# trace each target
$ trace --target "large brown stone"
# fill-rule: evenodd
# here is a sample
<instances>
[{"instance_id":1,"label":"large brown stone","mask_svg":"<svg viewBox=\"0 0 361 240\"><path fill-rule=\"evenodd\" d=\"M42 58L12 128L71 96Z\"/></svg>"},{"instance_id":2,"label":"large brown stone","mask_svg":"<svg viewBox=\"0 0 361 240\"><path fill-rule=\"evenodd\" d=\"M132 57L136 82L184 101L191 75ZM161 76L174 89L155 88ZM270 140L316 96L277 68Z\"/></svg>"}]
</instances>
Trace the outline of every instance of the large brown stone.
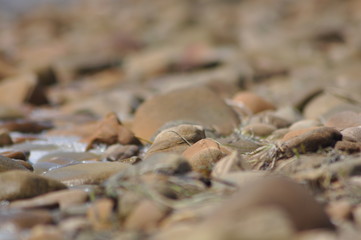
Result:
<instances>
[{"instance_id":1,"label":"large brown stone","mask_svg":"<svg viewBox=\"0 0 361 240\"><path fill-rule=\"evenodd\" d=\"M150 139L151 137L161 126L170 121L181 120L198 123L204 126L213 128L220 133L225 135L231 133L233 130L240 122L235 112L230 107L226 105L224 101L213 92L205 87L194 87L190 88L180 89L158 96L156 96L142 104L136 112L132 128L136 136L146 139Z\"/></svg>"}]
</instances>

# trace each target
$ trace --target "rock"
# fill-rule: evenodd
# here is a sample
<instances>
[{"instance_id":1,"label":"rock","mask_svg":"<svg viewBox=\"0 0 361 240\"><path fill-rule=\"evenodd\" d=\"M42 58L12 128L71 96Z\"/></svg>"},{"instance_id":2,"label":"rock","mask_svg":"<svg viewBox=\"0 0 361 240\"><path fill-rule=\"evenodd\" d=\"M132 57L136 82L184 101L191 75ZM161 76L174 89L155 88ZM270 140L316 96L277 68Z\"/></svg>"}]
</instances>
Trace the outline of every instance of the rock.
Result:
<instances>
[{"instance_id":1,"label":"rock","mask_svg":"<svg viewBox=\"0 0 361 240\"><path fill-rule=\"evenodd\" d=\"M90 222L84 217L80 217L74 216L76 217L69 217L65 219L61 219L63 220L58 224L60 230L70 235L74 235L74 236L82 230L86 230L91 228Z\"/></svg>"},{"instance_id":2,"label":"rock","mask_svg":"<svg viewBox=\"0 0 361 240\"><path fill-rule=\"evenodd\" d=\"M289 131L282 137L282 141L287 141L295 137L297 137L301 135L311 131L320 128L318 127L311 127L307 128L303 128Z\"/></svg>"},{"instance_id":3,"label":"rock","mask_svg":"<svg viewBox=\"0 0 361 240\"><path fill-rule=\"evenodd\" d=\"M14 160L4 156L0 155L0 172L4 172L12 170L27 170L27 168L22 164Z\"/></svg>"},{"instance_id":4,"label":"rock","mask_svg":"<svg viewBox=\"0 0 361 240\"><path fill-rule=\"evenodd\" d=\"M237 171L231 172L224 174L214 181L212 181L212 188L216 190L222 190L220 191L226 190L230 191L229 190L233 192L238 189L244 187L253 182L257 180L259 180L269 175L268 173L261 171L252 171L249 170L245 171Z\"/></svg>"},{"instance_id":5,"label":"rock","mask_svg":"<svg viewBox=\"0 0 361 240\"><path fill-rule=\"evenodd\" d=\"M274 105L263 98L253 93L249 92L239 92L241 93L237 93L233 98L233 101L237 102L244 105L244 106L248 108L250 112L254 114L267 110L275 110L276 108Z\"/></svg>"},{"instance_id":6,"label":"rock","mask_svg":"<svg viewBox=\"0 0 361 240\"><path fill-rule=\"evenodd\" d=\"M101 198L92 203L87 212L87 217L89 220L94 229L99 231L102 230L106 230L111 228L114 223L113 211L114 205L113 201L111 199L107 198Z\"/></svg>"},{"instance_id":7,"label":"rock","mask_svg":"<svg viewBox=\"0 0 361 240\"><path fill-rule=\"evenodd\" d=\"M308 230L310 231L305 231L301 232L294 237L295 240L335 240L340 239L340 236L336 233L332 231L322 230ZM341 238L342 240L342 237Z\"/></svg>"},{"instance_id":8,"label":"rock","mask_svg":"<svg viewBox=\"0 0 361 240\"><path fill-rule=\"evenodd\" d=\"M344 140L356 142L361 142L361 126L357 126L359 127L354 127L346 128L343 130L341 132L342 135Z\"/></svg>"},{"instance_id":9,"label":"rock","mask_svg":"<svg viewBox=\"0 0 361 240\"><path fill-rule=\"evenodd\" d=\"M56 164L59 166L65 165L69 164L80 163L84 161L97 161L99 160L99 156L93 153L87 152L74 152L68 151L70 152L62 151L55 151L57 152L52 152L43 156L36 161L36 164L43 163L51 163Z\"/></svg>"},{"instance_id":10,"label":"rock","mask_svg":"<svg viewBox=\"0 0 361 240\"><path fill-rule=\"evenodd\" d=\"M159 205L155 202L150 200L142 200L137 206L130 214L125 221L124 226L126 229L140 231L151 231L156 229L161 221L169 213L169 208Z\"/></svg>"},{"instance_id":11,"label":"rock","mask_svg":"<svg viewBox=\"0 0 361 240\"><path fill-rule=\"evenodd\" d=\"M32 171L34 170L32 164L26 161L22 160L14 159L15 162L23 166L27 169L31 171Z\"/></svg>"},{"instance_id":12,"label":"rock","mask_svg":"<svg viewBox=\"0 0 361 240\"><path fill-rule=\"evenodd\" d=\"M327 215L331 216L329 217L335 221L340 221L351 220L352 218L352 207L353 209L352 203L346 200L344 200L340 199L342 200L333 201L328 204L326 208Z\"/></svg>"},{"instance_id":13,"label":"rock","mask_svg":"<svg viewBox=\"0 0 361 240\"><path fill-rule=\"evenodd\" d=\"M136 145L128 145L114 144L107 148L103 155L103 159L104 158L108 161L121 161L128 158L138 155L139 151L139 147Z\"/></svg>"},{"instance_id":14,"label":"rock","mask_svg":"<svg viewBox=\"0 0 361 240\"><path fill-rule=\"evenodd\" d=\"M156 153L146 158L140 163L136 166L140 174L144 174L146 173L153 172L165 174L167 175L184 174L191 171L192 169L190 165L186 159L180 155L168 153Z\"/></svg>"},{"instance_id":15,"label":"rock","mask_svg":"<svg viewBox=\"0 0 361 240\"><path fill-rule=\"evenodd\" d=\"M263 111L251 117L250 124L260 123L273 125L275 127L279 129L280 128L284 128L288 127L293 123L279 116L272 112L268 111Z\"/></svg>"},{"instance_id":16,"label":"rock","mask_svg":"<svg viewBox=\"0 0 361 240\"><path fill-rule=\"evenodd\" d=\"M242 218L243 214L251 209L257 210L267 206L276 207L284 212L292 222L296 230L300 231L321 228L333 229L334 227L328 218L322 206L318 204L305 188L298 184L284 177L273 177L265 177L260 180L256 181L241 189L226 201L208 218L210 222L216 222L220 219L228 219L227 221L232 222Z\"/></svg>"},{"instance_id":17,"label":"rock","mask_svg":"<svg viewBox=\"0 0 361 240\"><path fill-rule=\"evenodd\" d=\"M205 133L204 128L198 125L181 124L177 126L166 129L160 132L155 138L153 143L149 149L146 153L146 158L155 153L166 152L176 153L180 154L186 150L190 145L195 143L200 140L205 138Z\"/></svg>"},{"instance_id":18,"label":"rock","mask_svg":"<svg viewBox=\"0 0 361 240\"><path fill-rule=\"evenodd\" d=\"M0 155L5 157L15 159L27 161L29 156L29 152L19 151L6 151L4 152L0 152Z\"/></svg>"},{"instance_id":19,"label":"rock","mask_svg":"<svg viewBox=\"0 0 361 240\"><path fill-rule=\"evenodd\" d=\"M338 130L342 130L346 128L361 126L361 114L351 111L343 111L334 114L328 118L326 120L324 125L328 127L332 127L338 129Z\"/></svg>"},{"instance_id":20,"label":"rock","mask_svg":"<svg viewBox=\"0 0 361 240\"><path fill-rule=\"evenodd\" d=\"M321 126L321 124L318 120L312 119L303 119L305 120L301 120L294 123L288 128L291 130L296 130L308 128L317 127Z\"/></svg>"},{"instance_id":21,"label":"rock","mask_svg":"<svg viewBox=\"0 0 361 240\"><path fill-rule=\"evenodd\" d=\"M135 135L145 139L150 139L157 129L169 121L178 120L188 121L198 123L206 127L213 128L221 134L225 135L229 134L237 127L240 122L236 114L231 107L227 106L225 102L209 89L205 87L194 87L190 88L180 89L162 95L156 96L144 102L138 109L135 114L132 129L134 131Z\"/></svg>"},{"instance_id":22,"label":"rock","mask_svg":"<svg viewBox=\"0 0 361 240\"><path fill-rule=\"evenodd\" d=\"M292 138L283 142L281 148L285 150L286 155L293 155L296 150L298 153L315 152L323 148L329 147L333 147L336 143L338 141L342 139L342 136L340 132L332 128L326 127L322 127L312 130L300 135Z\"/></svg>"},{"instance_id":23,"label":"rock","mask_svg":"<svg viewBox=\"0 0 361 240\"><path fill-rule=\"evenodd\" d=\"M124 169L132 167L131 165L123 163L117 162L98 162L96 163L88 163L72 165L59 168L43 173L42 176L43 176L57 180L69 186L72 186L86 184L97 184L102 182L112 175Z\"/></svg>"},{"instance_id":24,"label":"rock","mask_svg":"<svg viewBox=\"0 0 361 240\"><path fill-rule=\"evenodd\" d=\"M265 137L271 134L272 134L272 132L276 130L276 126L275 128L273 125L262 123L252 123L254 124L250 124L243 128L243 132L246 134L253 135L251 136Z\"/></svg>"},{"instance_id":25,"label":"rock","mask_svg":"<svg viewBox=\"0 0 361 240\"><path fill-rule=\"evenodd\" d=\"M28 211L1 211L0 214L0 222L1 226L4 226L9 225L18 229L28 229L33 227L37 225L48 224L53 223L53 218L50 212L46 210L32 210Z\"/></svg>"},{"instance_id":26,"label":"rock","mask_svg":"<svg viewBox=\"0 0 361 240\"><path fill-rule=\"evenodd\" d=\"M40 105L49 103L44 92L44 88L41 84L36 78L35 74L30 73L26 73L21 75L1 81L0 88L0 104L5 105L18 106L24 103L28 103L36 105Z\"/></svg>"},{"instance_id":27,"label":"rock","mask_svg":"<svg viewBox=\"0 0 361 240\"><path fill-rule=\"evenodd\" d=\"M131 144L139 144L139 141L134 135L131 131L124 126L122 124L117 117L115 113L109 113L105 118L98 123L98 125L92 134L88 137L81 140L87 144L87 150L91 149L94 144L99 143L103 143L109 145L117 143L124 144L124 145Z\"/></svg>"},{"instance_id":28,"label":"rock","mask_svg":"<svg viewBox=\"0 0 361 240\"><path fill-rule=\"evenodd\" d=\"M8 145L12 145L13 143L12 138L11 138L9 133L5 131L0 131L0 147L3 147Z\"/></svg>"},{"instance_id":29,"label":"rock","mask_svg":"<svg viewBox=\"0 0 361 240\"><path fill-rule=\"evenodd\" d=\"M14 170L12 171L8 171L0 174L0 200L8 200L10 201L18 199L29 198L37 196L46 193L63 189L67 188L65 185L57 181L31 173L24 171Z\"/></svg>"},{"instance_id":30,"label":"rock","mask_svg":"<svg viewBox=\"0 0 361 240\"><path fill-rule=\"evenodd\" d=\"M45 208L49 207L50 208L58 205L60 209L64 209L70 206L80 204L86 201L88 197L88 193L81 190L73 189L66 190L61 190L41 195L30 199L13 201L10 205L11 208L29 209L34 208Z\"/></svg>"},{"instance_id":31,"label":"rock","mask_svg":"<svg viewBox=\"0 0 361 240\"><path fill-rule=\"evenodd\" d=\"M347 102L346 101L330 93L323 93L321 94L320 94L314 98L305 106L304 111L304 117L307 119L315 119L319 118L328 112L333 108L343 105Z\"/></svg>"},{"instance_id":32,"label":"rock","mask_svg":"<svg viewBox=\"0 0 361 240\"><path fill-rule=\"evenodd\" d=\"M236 152L238 151L233 151L231 154L223 158L214 165L211 175L212 177L221 178L225 175L229 174L227 173L235 172L243 170L241 162L242 157Z\"/></svg>"},{"instance_id":33,"label":"rock","mask_svg":"<svg viewBox=\"0 0 361 240\"><path fill-rule=\"evenodd\" d=\"M58 228L54 226L38 225L31 229L29 236L27 239L28 240L45 240L49 239L56 240L63 240L64 238L64 233L61 232Z\"/></svg>"},{"instance_id":34,"label":"rock","mask_svg":"<svg viewBox=\"0 0 361 240\"><path fill-rule=\"evenodd\" d=\"M45 130L47 130L53 127L49 122L40 122L31 120L21 119L23 120L8 121L1 123L0 124L0 128L6 129L7 131L12 132L32 133L39 133Z\"/></svg>"},{"instance_id":35,"label":"rock","mask_svg":"<svg viewBox=\"0 0 361 240\"><path fill-rule=\"evenodd\" d=\"M352 154L352 153L356 153L361 151L361 142L357 142L343 141L338 141L335 146L335 149L346 152Z\"/></svg>"},{"instance_id":36,"label":"rock","mask_svg":"<svg viewBox=\"0 0 361 240\"><path fill-rule=\"evenodd\" d=\"M200 173L206 177L209 177L213 167L220 159L230 153L230 151L226 149L212 139L202 139L190 147L185 151L181 154L186 158L187 158L193 170Z\"/></svg>"}]
</instances>

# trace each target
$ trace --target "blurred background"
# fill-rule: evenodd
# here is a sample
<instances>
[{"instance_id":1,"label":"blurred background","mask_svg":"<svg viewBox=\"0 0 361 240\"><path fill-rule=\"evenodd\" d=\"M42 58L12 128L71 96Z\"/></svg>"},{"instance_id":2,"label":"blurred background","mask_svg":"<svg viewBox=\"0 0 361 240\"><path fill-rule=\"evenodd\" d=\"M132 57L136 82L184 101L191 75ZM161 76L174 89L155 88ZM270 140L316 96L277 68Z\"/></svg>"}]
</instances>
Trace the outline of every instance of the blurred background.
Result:
<instances>
[{"instance_id":1,"label":"blurred background","mask_svg":"<svg viewBox=\"0 0 361 240\"><path fill-rule=\"evenodd\" d=\"M361 55L361 1L355 0L213 0L155 0L150 2L146 0L80 0L76 1L56 0L0 0L0 79L6 79L26 73L32 73L45 80L47 102L56 105L65 105L82 97L90 95L103 89L119 87L123 84L136 83L155 91L159 91L211 80L222 82L224 88L249 88L256 92L265 96L280 106L291 103L297 104L301 99L327 86L342 95L351 96L356 102L360 100L359 94L352 95L355 89L359 89L361 74L359 70ZM9 102L9 98L1 97L0 104ZM84 87L84 81L95 83L91 86ZM43 104L43 100L37 100L32 103ZM47 88L56 83L57 87Z\"/></svg>"}]
</instances>

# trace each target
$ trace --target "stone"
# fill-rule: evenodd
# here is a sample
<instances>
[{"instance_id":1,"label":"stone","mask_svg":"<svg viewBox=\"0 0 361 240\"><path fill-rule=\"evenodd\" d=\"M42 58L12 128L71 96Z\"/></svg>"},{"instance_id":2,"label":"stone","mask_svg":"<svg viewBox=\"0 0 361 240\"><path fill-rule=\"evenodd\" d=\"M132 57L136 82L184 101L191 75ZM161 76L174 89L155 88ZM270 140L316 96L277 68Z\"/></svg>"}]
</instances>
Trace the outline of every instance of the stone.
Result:
<instances>
[{"instance_id":1,"label":"stone","mask_svg":"<svg viewBox=\"0 0 361 240\"><path fill-rule=\"evenodd\" d=\"M103 158L104 158L108 161L121 161L128 158L138 155L140 149L139 148L137 145L127 145L115 144L110 146L109 146L103 154Z\"/></svg>"},{"instance_id":2,"label":"stone","mask_svg":"<svg viewBox=\"0 0 361 240\"><path fill-rule=\"evenodd\" d=\"M0 147L3 147L8 145L12 145L13 143L12 139L9 133L5 131L0 131Z\"/></svg>"},{"instance_id":3,"label":"stone","mask_svg":"<svg viewBox=\"0 0 361 240\"><path fill-rule=\"evenodd\" d=\"M161 206L155 202L150 200L144 200L139 203L126 219L124 225L126 229L138 231L150 231L155 230L168 213L170 209L164 206Z\"/></svg>"},{"instance_id":4,"label":"stone","mask_svg":"<svg viewBox=\"0 0 361 240\"><path fill-rule=\"evenodd\" d=\"M0 173L12 170L27 170L27 167L26 167L22 164L10 158L0 155Z\"/></svg>"},{"instance_id":5,"label":"stone","mask_svg":"<svg viewBox=\"0 0 361 240\"><path fill-rule=\"evenodd\" d=\"M229 134L239 125L240 121L236 113L219 97L212 91L205 87L192 87L190 88L180 89L156 96L146 101L137 109L132 126L132 129L136 136L149 140L151 137L161 126L170 121L179 120L194 122L206 127L215 129L218 132L223 135Z\"/></svg>"},{"instance_id":6,"label":"stone","mask_svg":"<svg viewBox=\"0 0 361 240\"><path fill-rule=\"evenodd\" d=\"M342 130L346 128L361 126L361 114L351 111L343 111L334 114L327 118L324 124L326 126L335 128L341 131Z\"/></svg>"},{"instance_id":7,"label":"stone","mask_svg":"<svg viewBox=\"0 0 361 240\"><path fill-rule=\"evenodd\" d=\"M98 184L102 182L112 175L124 169L132 167L131 165L119 162L98 162L94 163L86 163L67 166L54 169L44 173L41 175L62 182L68 186L72 186L86 184Z\"/></svg>"},{"instance_id":8,"label":"stone","mask_svg":"<svg viewBox=\"0 0 361 240\"><path fill-rule=\"evenodd\" d=\"M46 193L54 191L61 190L66 188L66 186L58 181L37 175L26 171L12 170L0 174L0 200L6 200L10 201L18 199L30 198Z\"/></svg>"},{"instance_id":9,"label":"stone","mask_svg":"<svg viewBox=\"0 0 361 240\"><path fill-rule=\"evenodd\" d=\"M321 117L332 109L338 106L345 105L346 101L339 97L327 92L320 94L312 99L305 107L303 112L306 119L317 119Z\"/></svg>"},{"instance_id":10,"label":"stone","mask_svg":"<svg viewBox=\"0 0 361 240\"><path fill-rule=\"evenodd\" d=\"M94 144L98 143L102 143L110 145L117 143L124 144L124 145L129 144L140 144L139 140L134 136L134 134L121 123L115 113L109 113L104 119L99 122L96 128L92 134L88 137L81 140L87 144L87 150L91 149Z\"/></svg>"},{"instance_id":11,"label":"stone","mask_svg":"<svg viewBox=\"0 0 361 240\"><path fill-rule=\"evenodd\" d=\"M180 155L169 153L156 153L146 158L140 163L136 166L140 174L146 174L144 173L154 172L169 175L184 174L191 171L192 169L190 165L186 159Z\"/></svg>"},{"instance_id":12,"label":"stone","mask_svg":"<svg viewBox=\"0 0 361 240\"><path fill-rule=\"evenodd\" d=\"M276 129L277 128L272 125L263 123L254 123L246 126L242 129L244 133L249 135L261 137L265 137L271 134L272 134L272 132L276 130Z\"/></svg>"},{"instance_id":13,"label":"stone","mask_svg":"<svg viewBox=\"0 0 361 240\"><path fill-rule=\"evenodd\" d=\"M7 151L3 152L0 152L0 155L6 157L14 159L22 160L27 161L29 156L29 152L19 151Z\"/></svg>"},{"instance_id":14,"label":"stone","mask_svg":"<svg viewBox=\"0 0 361 240\"><path fill-rule=\"evenodd\" d=\"M145 157L148 157L155 153L167 152L180 154L186 150L190 145L195 143L200 140L205 138L205 131L203 127L198 125L181 124L177 126L166 129L160 132L155 138L153 143L146 153Z\"/></svg>"},{"instance_id":15,"label":"stone","mask_svg":"<svg viewBox=\"0 0 361 240\"><path fill-rule=\"evenodd\" d=\"M327 205L325 210L330 217L332 219L335 221L340 221L351 220L352 218L352 210L353 206L352 203L347 200L343 199L335 201L332 201Z\"/></svg>"},{"instance_id":16,"label":"stone","mask_svg":"<svg viewBox=\"0 0 361 240\"><path fill-rule=\"evenodd\" d=\"M59 151L55 151L57 152L53 152L46 154L38 159L35 164L44 163L51 163L56 164L60 166L69 164L80 163L84 161L99 161L99 156L93 153L89 152L85 152Z\"/></svg>"},{"instance_id":17,"label":"stone","mask_svg":"<svg viewBox=\"0 0 361 240\"><path fill-rule=\"evenodd\" d=\"M200 173L206 177L209 177L212 170L214 166L219 160L231 152L225 148L218 143L211 139L202 139L194 144L181 154L186 158L187 158L189 162L192 167L193 171Z\"/></svg>"},{"instance_id":18,"label":"stone","mask_svg":"<svg viewBox=\"0 0 361 240\"><path fill-rule=\"evenodd\" d=\"M263 111L252 116L250 120L250 124L260 123L264 124L268 124L272 125L276 128L278 129L280 128L284 128L288 127L293 123L277 115L273 112L269 111Z\"/></svg>"},{"instance_id":19,"label":"stone","mask_svg":"<svg viewBox=\"0 0 361 240\"><path fill-rule=\"evenodd\" d=\"M113 201L111 199L107 198L100 198L102 199L98 199L91 204L87 211L87 217L89 220L94 229L99 231L103 230L103 231L111 228L114 223L113 211L114 205Z\"/></svg>"},{"instance_id":20,"label":"stone","mask_svg":"<svg viewBox=\"0 0 361 240\"><path fill-rule=\"evenodd\" d=\"M234 151L229 155L224 157L215 164L212 170L211 176L217 178L221 178L229 173L235 172L243 170L241 161L242 157L236 152L238 151Z\"/></svg>"},{"instance_id":21,"label":"stone","mask_svg":"<svg viewBox=\"0 0 361 240\"><path fill-rule=\"evenodd\" d=\"M298 153L315 152L323 148L330 147L334 147L335 143L343 138L340 132L332 128L326 127L321 127L316 129L315 129L285 141L282 143L281 147L286 153L286 155L293 155L297 151Z\"/></svg>"},{"instance_id":22,"label":"stone","mask_svg":"<svg viewBox=\"0 0 361 240\"><path fill-rule=\"evenodd\" d=\"M40 105L48 103L44 89L40 82L38 80L35 74L31 73L24 73L24 74L3 80L0 85L0 104L9 106L18 106L24 103L28 103L36 105Z\"/></svg>"},{"instance_id":23,"label":"stone","mask_svg":"<svg viewBox=\"0 0 361 240\"><path fill-rule=\"evenodd\" d=\"M59 206L60 209L64 209L70 206L84 203L88 198L88 193L82 190L72 189L67 189L65 190L61 190L41 195L30 199L22 200L18 200L11 202L10 207L12 208L25 209L54 207L55 206Z\"/></svg>"},{"instance_id":24,"label":"stone","mask_svg":"<svg viewBox=\"0 0 361 240\"><path fill-rule=\"evenodd\" d=\"M361 126L357 126L359 127L352 127L343 129L341 132L342 135L344 140L346 140L356 142L361 142Z\"/></svg>"},{"instance_id":25,"label":"stone","mask_svg":"<svg viewBox=\"0 0 361 240\"><path fill-rule=\"evenodd\" d=\"M39 133L45 130L47 130L53 127L49 122L43 122L31 120L21 119L23 120L8 121L1 123L0 124L0 128L6 129L7 131L12 132L31 133Z\"/></svg>"},{"instance_id":26,"label":"stone","mask_svg":"<svg viewBox=\"0 0 361 240\"><path fill-rule=\"evenodd\" d=\"M320 229L322 230L314 230L304 231L297 234L294 238L296 240L336 240L341 238L342 240L342 236L339 235L333 231L326 230Z\"/></svg>"},{"instance_id":27,"label":"stone","mask_svg":"<svg viewBox=\"0 0 361 240\"><path fill-rule=\"evenodd\" d=\"M64 240L64 233L62 233L57 227L49 225L39 225L32 228L27 239L28 240L45 240L49 239L56 240Z\"/></svg>"},{"instance_id":28,"label":"stone","mask_svg":"<svg viewBox=\"0 0 361 240\"><path fill-rule=\"evenodd\" d=\"M233 97L233 101L237 102L244 105L244 106L248 108L251 113L254 114L267 110L275 110L276 108L274 105L263 98L251 92L239 92Z\"/></svg>"},{"instance_id":29,"label":"stone","mask_svg":"<svg viewBox=\"0 0 361 240\"><path fill-rule=\"evenodd\" d=\"M215 222L219 219L224 219L226 218L231 222L237 221L237 219L242 219L243 214L253 208L255 210L259 209L263 207L272 206L282 210L289 218L297 231L301 231L320 228L330 229L334 229L333 225L330 221L323 208L304 187L285 177L269 176L248 184L237 192L227 200L216 210L210 215L208 219Z\"/></svg>"},{"instance_id":30,"label":"stone","mask_svg":"<svg viewBox=\"0 0 361 240\"><path fill-rule=\"evenodd\" d=\"M321 125L320 121L313 119L305 119L298 121L292 124L289 128L291 130L296 130L308 128L317 127L321 126Z\"/></svg>"},{"instance_id":31,"label":"stone","mask_svg":"<svg viewBox=\"0 0 361 240\"><path fill-rule=\"evenodd\" d=\"M292 130L288 131L282 138L282 141L287 141L295 137L299 136L303 134L319 128L320 127L311 127L307 128L304 128Z\"/></svg>"},{"instance_id":32,"label":"stone","mask_svg":"<svg viewBox=\"0 0 361 240\"><path fill-rule=\"evenodd\" d=\"M5 210L0 212L0 225L3 226L9 225L18 229L28 229L32 228L37 225L48 224L53 223L53 218L50 212L46 210L39 210L17 211L5 211Z\"/></svg>"},{"instance_id":33,"label":"stone","mask_svg":"<svg viewBox=\"0 0 361 240\"><path fill-rule=\"evenodd\" d=\"M335 146L335 149L341 151L346 152L352 154L352 153L356 153L361 151L361 142L353 142L342 140L344 141L338 141Z\"/></svg>"}]
</instances>

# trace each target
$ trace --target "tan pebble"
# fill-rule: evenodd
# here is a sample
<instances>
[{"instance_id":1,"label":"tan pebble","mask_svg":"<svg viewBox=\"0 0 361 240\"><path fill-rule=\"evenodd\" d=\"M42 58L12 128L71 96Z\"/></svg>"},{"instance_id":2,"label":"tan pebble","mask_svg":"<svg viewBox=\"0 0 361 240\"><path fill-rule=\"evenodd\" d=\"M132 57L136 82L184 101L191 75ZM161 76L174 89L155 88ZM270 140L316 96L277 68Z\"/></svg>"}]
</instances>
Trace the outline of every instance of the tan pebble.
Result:
<instances>
[{"instance_id":1,"label":"tan pebble","mask_svg":"<svg viewBox=\"0 0 361 240\"><path fill-rule=\"evenodd\" d=\"M131 230L137 230L150 231L155 230L161 221L166 216L169 211L167 207L156 205L158 204L150 200L142 200L138 205L130 214L127 218L124 224L125 228Z\"/></svg>"},{"instance_id":2,"label":"tan pebble","mask_svg":"<svg viewBox=\"0 0 361 240\"><path fill-rule=\"evenodd\" d=\"M212 139L202 139L190 147L185 151L181 154L186 158L187 158L194 171L198 172L207 177L209 176L215 163L219 161L223 157L230 153L227 149L223 147Z\"/></svg>"},{"instance_id":3,"label":"tan pebble","mask_svg":"<svg viewBox=\"0 0 361 240\"><path fill-rule=\"evenodd\" d=\"M233 97L234 102L239 102L245 105L253 114L267 110L275 110L276 108L274 105L261 97L253 93L249 92L240 92Z\"/></svg>"},{"instance_id":4,"label":"tan pebble","mask_svg":"<svg viewBox=\"0 0 361 240\"><path fill-rule=\"evenodd\" d=\"M29 238L26 239L29 240L50 240L48 239L55 240L66 240L66 239L63 233L57 228L53 226L49 225L39 225L37 226L36 226L31 230Z\"/></svg>"},{"instance_id":5,"label":"tan pebble","mask_svg":"<svg viewBox=\"0 0 361 240\"><path fill-rule=\"evenodd\" d=\"M271 134L272 134L272 132L276 130L276 126L275 128L273 125L261 123L252 123L254 124L250 124L243 128L244 133L251 135L262 137L265 137Z\"/></svg>"},{"instance_id":6,"label":"tan pebble","mask_svg":"<svg viewBox=\"0 0 361 240\"><path fill-rule=\"evenodd\" d=\"M107 198L101 198L103 199L99 199L92 203L87 212L87 217L95 230L105 230L111 228L113 223L113 210L114 204L112 200Z\"/></svg>"},{"instance_id":7,"label":"tan pebble","mask_svg":"<svg viewBox=\"0 0 361 240\"><path fill-rule=\"evenodd\" d=\"M361 151L361 142L357 142L343 141L338 141L335 146L335 149L352 154L352 153L356 153Z\"/></svg>"},{"instance_id":8,"label":"tan pebble","mask_svg":"<svg viewBox=\"0 0 361 240\"><path fill-rule=\"evenodd\" d=\"M334 220L342 221L346 220L350 220L352 217L352 210L353 206L352 205L349 201L345 200L336 200L338 201L333 201L328 204L325 210L326 210L327 214Z\"/></svg>"},{"instance_id":9,"label":"tan pebble","mask_svg":"<svg viewBox=\"0 0 361 240\"><path fill-rule=\"evenodd\" d=\"M319 128L317 127L310 127L308 128L304 128L293 130L290 131L283 136L282 141L287 141L291 139L292 138L296 137L313 130Z\"/></svg>"}]
</instances>

